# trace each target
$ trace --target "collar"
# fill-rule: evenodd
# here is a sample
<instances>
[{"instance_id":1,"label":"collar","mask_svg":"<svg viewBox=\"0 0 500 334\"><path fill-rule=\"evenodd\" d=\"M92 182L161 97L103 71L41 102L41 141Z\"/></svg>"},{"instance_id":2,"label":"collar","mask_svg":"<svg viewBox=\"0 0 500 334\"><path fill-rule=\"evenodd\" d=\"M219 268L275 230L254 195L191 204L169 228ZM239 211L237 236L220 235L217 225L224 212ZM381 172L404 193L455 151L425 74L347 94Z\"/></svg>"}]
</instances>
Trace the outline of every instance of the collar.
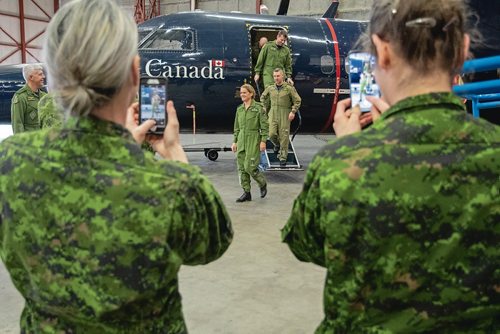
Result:
<instances>
[{"instance_id":1,"label":"collar","mask_svg":"<svg viewBox=\"0 0 500 334\"><path fill-rule=\"evenodd\" d=\"M406 98L398 102L389 108L386 112L381 115L381 119L386 119L391 117L403 111L409 111L413 109L422 110L422 106L425 106L425 109L430 109L436 107L441 107L446 106L447 108L454 109L465 112L465 106L460 98L454 94L450 92L441 92L439 93L432 93L419 95Z\"/></svg>"},{"instance_id":2,"label":"collar","mask_svg":"<svg viewBox=\"0 0 500 334\"><path fill-rule=\"evenodd\" d=\"M75 130L80 132L93 133L100 135L109 136L116 136L120 137L134 141L134 140L131 134L127 129L122 126L118 124L113 122L100 119L92 115L77 117L70 117L64 126L65 129Z\"/></svg>"}]
</instances>

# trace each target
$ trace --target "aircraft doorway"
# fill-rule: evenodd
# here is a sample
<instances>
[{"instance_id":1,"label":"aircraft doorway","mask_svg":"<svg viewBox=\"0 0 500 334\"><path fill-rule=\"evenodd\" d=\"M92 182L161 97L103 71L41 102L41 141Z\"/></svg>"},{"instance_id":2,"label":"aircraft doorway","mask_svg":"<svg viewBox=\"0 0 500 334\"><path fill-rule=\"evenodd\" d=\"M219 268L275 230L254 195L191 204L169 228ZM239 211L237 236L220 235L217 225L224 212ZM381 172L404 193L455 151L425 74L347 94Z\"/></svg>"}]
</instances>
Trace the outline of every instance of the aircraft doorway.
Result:
<instances>
[{"instance_id":1,"label":"aircraft doorway","mask_svg":"<svg viewBox=\"0 0 500 334\"><path fill-rule=\"evenodd\" d=\"M269 41L275 40L277 35L278 31L283 30L289 30L284 27L279 26L267 27L258 27L252 26L249 30L250 43L251 49L250 47L251 67L251 72L252 84L255 88L256 84L253 80L255 73L254 71L260 51L262 46L259 45L260 40L264 37ZM260 87L256 87L259 96L262 92L262 84ZM286 44L290 47L289 40ZM259 98L256 99L259 100Z\"/></svg>"}]
</instances>

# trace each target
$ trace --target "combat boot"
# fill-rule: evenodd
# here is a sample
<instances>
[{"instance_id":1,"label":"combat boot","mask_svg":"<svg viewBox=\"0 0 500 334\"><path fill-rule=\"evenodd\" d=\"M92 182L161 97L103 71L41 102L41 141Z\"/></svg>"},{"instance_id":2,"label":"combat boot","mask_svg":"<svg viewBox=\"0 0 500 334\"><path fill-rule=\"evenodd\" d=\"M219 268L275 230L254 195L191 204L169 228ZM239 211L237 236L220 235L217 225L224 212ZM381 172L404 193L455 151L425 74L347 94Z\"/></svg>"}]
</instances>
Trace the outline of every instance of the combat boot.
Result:
<instances>
[{"instance_id":1,"label":"combat boot","mask_svg":"<svg viewBox=\"0 0 500 334\"><path fill-rule=\"evenodd\" d=\"M260 197L263 198L267 195L267 185L264 185L264 186L260 188Z\"/></svg>"},{"instance_id":2,"label":"combat boot","mask_svg":"<svg viewBox=\"0 0 500 334\"><path fill-rule=\"evenodd\" d=\"M249 192L244 192L236 201L236 202L240 202L251 201L251 193Z\"/></svg>"}]
</instances>

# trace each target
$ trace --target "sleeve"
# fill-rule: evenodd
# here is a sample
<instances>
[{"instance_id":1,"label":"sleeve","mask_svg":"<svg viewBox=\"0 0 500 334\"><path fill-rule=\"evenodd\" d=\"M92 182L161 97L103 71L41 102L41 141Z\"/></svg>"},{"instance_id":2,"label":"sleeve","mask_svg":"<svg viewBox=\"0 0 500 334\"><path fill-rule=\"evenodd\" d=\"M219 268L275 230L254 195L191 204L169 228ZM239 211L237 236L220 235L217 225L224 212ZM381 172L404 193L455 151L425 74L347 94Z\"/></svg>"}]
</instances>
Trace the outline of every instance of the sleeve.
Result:
<instances>
[{"instance_id":1,"label":"sleeve","mask_svg":"<svg viewBox=\"0 0 500 334\"><path fill-rule=\"evenodd\" d=\"M269 93L269 87L265 89L260 98L262 104L263 104L266 115L268 115L270 110L271 105Z\"/></svg>"},{"instance_id":2,"label":"sleeve","mask_svg":"<svg viewBox=\"0 0 500 334\"><path fill-rule=\"evenodd\" d=\"M261 75L262 73L263 68L265 60L267 56L268 49L268 45L266 44L265 44L259 54L256 65L255 66L255 73Z\"/></svg>"},{"instance_id":3,"label":"sleeve","mask_svg":"<svg viewBox=\"0 0 500 334\"><path fill-rule=\"evenodd\" d=\"M320 223L322 214L321 201L321 193L315 167L312 163L308 170L304 186L302 191L296 199L294 203L291 215L282 231L282 241L287 243L293 254L300 260L306 262L311 262L324 267L326 266L324 254L324 236L320 227Z\"/></svg>"},{"instance_id":4,"label":"sleeve","mask_svg":"<svg viewBox=\"0 0 500 334\"><path fill-rule=\"evenodd\" d=\"M233 130L233 143L237 143L237 141L240 129L239 128L238 114L238 110L237 108L235 115L234 125Z\"/></svg>"},{"instance_id":5,"label":"sleeve","mask_svg":"<svg viewBox=\"0 0 500 334\"><path fill-rule=\"evenodd\" d=\"M179 194L175 209L175 213L169 233L167 241L171 248L180 256L183 264L190 265L206 264L219 258L228 249L233 237L233 231L230 218L220 197L210 182L202 175L198 172L189 175L189 185Z\"/></svg>"},{"instance_id":6,"label":"sleeve","mask_svg":"<svg viewBox=\"0 0 500 334\"><path fill-rule=\"evenodd\" d=\"M296 90L293 86L289 86L291 89L292 110L293 113L295 113L300 109L301 103L301 98Z\"/></svg>"},{"instance_id":7,"label":"sleeve","mask_svg":"<svg viewBox=\"0 0 500 334\"><path fill-rule=\"evenodd\" d=\"M19 96L19 94L15 94L12 100L11 109L11 119L13 132L14 134L24 132L24 112L27 108L27 103L25 99Z\"/></svg>"},{"instance_id":8,"label":"sleeve","mask_svg":"<svg viewBox=\"0 0 500 334\"><path fill-rule=\"evenodd\" d=\"M289 48L288 47L288 52L286 56L284 67L285 73L287 78L291 78L292 76L292 66L291 53Z\"/></svg>"},{"instance_id":9,"label":"sleeve","mask_svg":"<svg viewBox=\"0 0 500 334\"><path fill-rule=\"evenodd\" d=\"M266 142L269 134L269 129L268 116L264 108L262 106L259 114L260 120L260 126L261 142Z\"/></svg>"}]
</instances>

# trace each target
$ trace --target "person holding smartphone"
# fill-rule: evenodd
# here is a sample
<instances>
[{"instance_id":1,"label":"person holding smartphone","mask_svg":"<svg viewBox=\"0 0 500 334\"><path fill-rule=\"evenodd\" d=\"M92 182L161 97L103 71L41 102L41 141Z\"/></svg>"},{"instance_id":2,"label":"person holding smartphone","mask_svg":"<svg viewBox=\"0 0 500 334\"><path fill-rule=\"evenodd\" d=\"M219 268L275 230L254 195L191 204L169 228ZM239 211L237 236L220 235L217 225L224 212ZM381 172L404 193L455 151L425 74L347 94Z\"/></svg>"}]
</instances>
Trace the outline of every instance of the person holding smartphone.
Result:
<instances>
[{"instance_id":1,"label":"person holding smartphone","mask_svg":"<svg viewBox=\"0 0 500 334\"><path fill-rule=\"evenodd\" d=\"M263 198L267 195L267 183L264 174L257 168L260 161L260 153L266 149L266 143L268 132L268 123L267 116L262 105L254 100L255 92L254 88L248 84L243 84L240 89L240 96L243 103L237 107L234 124L234 139L231 147L232 151L237 153L238 169L240 182L244 192L235 202L240 202L251 201L251 181L250 176L257 182L260 188L260 197Z\"/></svg>"},{"instance_id":2,"label":"person holding smartphone","mask_svg":"<svg viewBox=\"0 0 500 334\"><path fill-rule=\"evenodd\" d=\"M60 128L51 128L10 137L0 144L0 255L14 284L26 301L20 323L22 333L138 333L186 333L177 276L180 266L206 264L219 258L229 246L233 233L230 219L218 193L198 168L189 165L179 141L179 125L173 103L167 102L168 121L163 136L150 137L154 150L165 159L157 161L151 153L141 150L140 144L156 121L150 120L138 125L138 103L132 104L137 94L140 78L136 24L113 0L76 0L67 3L58 10L47 27L43 53L47 63L50 89L57 94L57 104L69 117Z\"/></svg>"},{"instance_id":3,"label":"person holding smartphone","mask_svg":"<svg viewBox=\"0 0 500 334\"><path fill-rule=\"evenodd\" d=\"M372 103L372 117L375 121L371 127L362 131L359 107L348 108L358 102L349 99L339 102L333 126L338 139L327 145L316 155L308 169L303 190L295 201L291 215L282 232L282 237L299 260L315 263L327 269L324 296L324 318L315 333L456 333L460 332L493 333L499 328L498 278L500 225L499 212L500 128L481 119L475 119L468 115L460 98L452 93L453 76L459 72L468 53L470 36L475 36L468 17L470 12L463 0L436 0L408 1L380 0L373 3L367 34L361 43L375 58L374 76L384 98L367 97Z\"/></svg>"}]
</instances>

